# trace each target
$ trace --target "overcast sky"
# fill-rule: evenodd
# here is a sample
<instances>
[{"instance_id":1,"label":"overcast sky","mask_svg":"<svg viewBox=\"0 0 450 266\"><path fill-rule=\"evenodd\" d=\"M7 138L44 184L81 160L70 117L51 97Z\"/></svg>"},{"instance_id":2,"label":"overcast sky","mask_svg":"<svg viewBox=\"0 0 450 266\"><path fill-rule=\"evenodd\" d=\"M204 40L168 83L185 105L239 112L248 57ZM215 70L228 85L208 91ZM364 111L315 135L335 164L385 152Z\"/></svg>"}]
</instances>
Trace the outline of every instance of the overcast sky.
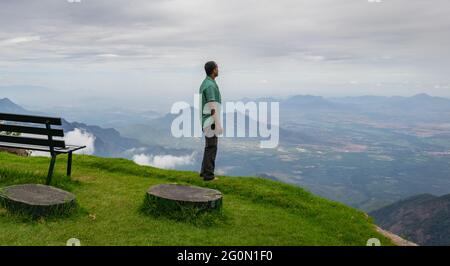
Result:
<instances>
[{"instance_id":1,"label":"overcast sky","mask_svg":"<svg viewBox=\"0 0 450 266\"><path fill-rule=\"evenodd\" d=\"M450 2L446 0L384 0L377 2L370 0L108 0L83 0L79 3L71 3L67 0L0 0L0 85L32 85L53 88L55 93L70 99L77 97L106 100L111 103L142 108L178 100L191 100L193 93L197 91L204 75L203 65L206 60L217 60L222 74L218 80L224 99L266 96L286 96L296 94L310 94L328 96L357 95L411 95L424 92L434 95L450 97Z\"/></svg>"}]
</instances>

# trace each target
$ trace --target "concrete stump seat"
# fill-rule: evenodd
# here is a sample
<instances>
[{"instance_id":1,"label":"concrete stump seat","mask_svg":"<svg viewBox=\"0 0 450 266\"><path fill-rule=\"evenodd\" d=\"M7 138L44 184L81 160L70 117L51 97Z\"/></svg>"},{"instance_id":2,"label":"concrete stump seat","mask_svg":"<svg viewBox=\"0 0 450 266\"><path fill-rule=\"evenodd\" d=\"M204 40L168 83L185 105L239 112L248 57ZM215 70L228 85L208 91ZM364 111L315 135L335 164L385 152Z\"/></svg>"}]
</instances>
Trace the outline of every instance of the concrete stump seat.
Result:
<instances>
[{"instance_id":1,"label":"concrete stump seat","mask_svg":"<svg viewBox=\"0 0 450 266\"><path fill-rule=\"evenodd\" d=\"M76 206L76 197L71 193L54 187L37 184L25 184L23 185L16 185L3 188L0 188L0 204L10 211L27 214L33 216L40 216L64 214Z\"/></svg>"},{"instance_id":2,"label":"concrete stump seat","mask_svg":"<svg viewBox=\"0 0 450 266\"><path fill-rule=\"evenodd\" d=\"M222 194L220 191L212 189L192 186L173 184L163 184L150 187L147 192L147 201L157 205L156 207L170 208L168 211L172 210L176 211L185 207L198 209L201 210L217 210L221 208L222 204Z\"/></svg>"}]
</instances>

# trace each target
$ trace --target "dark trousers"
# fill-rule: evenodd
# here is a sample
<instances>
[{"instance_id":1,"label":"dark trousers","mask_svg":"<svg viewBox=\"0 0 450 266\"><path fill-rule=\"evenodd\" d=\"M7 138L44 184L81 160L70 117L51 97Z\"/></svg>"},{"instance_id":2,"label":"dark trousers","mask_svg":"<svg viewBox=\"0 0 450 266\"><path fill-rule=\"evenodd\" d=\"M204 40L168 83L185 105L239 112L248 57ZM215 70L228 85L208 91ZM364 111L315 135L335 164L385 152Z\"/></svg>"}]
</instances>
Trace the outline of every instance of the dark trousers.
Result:
<instances>
[{"instance_id":1,"label":"dark trousers","mask_svg":"<svg viewBox=\"0 0 450 266\"><path fill-rule=\"evenodd\" d=\"M212 136L214 137L205 137L205 146L202 164L200 176L204 178L206 180L213 179L214 177L215 162L217 151L218 137L216 136Z\"/></svg>"}]
</instances>

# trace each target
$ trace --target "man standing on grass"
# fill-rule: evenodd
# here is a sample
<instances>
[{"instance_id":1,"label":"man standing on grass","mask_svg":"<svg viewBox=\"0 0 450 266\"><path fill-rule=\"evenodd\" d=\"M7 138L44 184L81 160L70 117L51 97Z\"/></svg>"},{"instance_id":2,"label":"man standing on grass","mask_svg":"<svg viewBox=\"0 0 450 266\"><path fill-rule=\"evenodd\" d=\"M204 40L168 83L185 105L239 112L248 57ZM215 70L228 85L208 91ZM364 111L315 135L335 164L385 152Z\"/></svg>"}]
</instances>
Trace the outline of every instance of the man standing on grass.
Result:
<instances>
[{"instance_id":1,"label":"man standing on grass","mask_svg":"<svg viewBox=\"0 0 450 266\"><path fill-rule=\"evenodd\" d=\"M210 181L216 179L214 174L216 154L217 154L218 135L221 135L223 131L220 119L220 114L221 96L218 85L215 80L219 73L217 64L213 61L210 61L205 64L204 68L206 73L206 77L200 87L199 92L201 99L201 106L202 110L201 115L201 122L203 131L205 135L205 146L204 153L200 175L206 181Z\"/></svg>"}]
</instances>

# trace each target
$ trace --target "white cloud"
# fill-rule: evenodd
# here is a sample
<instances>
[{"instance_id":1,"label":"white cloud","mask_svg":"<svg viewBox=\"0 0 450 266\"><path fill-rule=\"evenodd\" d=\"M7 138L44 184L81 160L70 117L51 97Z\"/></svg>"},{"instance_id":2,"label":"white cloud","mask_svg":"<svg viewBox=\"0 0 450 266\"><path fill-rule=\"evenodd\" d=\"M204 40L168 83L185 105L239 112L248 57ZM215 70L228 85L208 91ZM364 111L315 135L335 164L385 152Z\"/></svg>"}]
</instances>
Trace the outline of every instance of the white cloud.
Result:
<instances>
[{"instance_id":1,"label":"white cloud","mask_svg":"<svg viewBox=\"0 0 450 266\"><path fill-rule=\"evenodd\" d=\"M92 134L82 129L75 128L73 131L68 132L65 136L65 140L66 144L71 145L87 146L83 149L76 152L76 153L83 154L87 154L92 155L95 151L95 145L94 147L95 140L95 136Z\"/></svg>"},{"instance_id":2,"label":"white cloud","mask_svg":"<svg viewBox=\"0 0 450 266\"><path fill-rule=\"evenodd\" d=\"M106 58L115 58L120 56L116 54L99 54L96 56Z\"/></svg>"},{"instance_id":3,"label":"white cloud","mask_svg":"<svg viewBox=\"0 0 450 266\"><path fill-rule=\"evenodd\" d=\"M134 147L134 148L129 149L124 152L126 154L133 155L137 153L141 153L145 151L147 149L144 147L137 147L139 148Z\"/></svg>"},{"instance_id":4,"label":"white cloud","mask_svg":"<svg viewBox=\"0 0 450 266\"><path fill-rule=\"evenodd\" d=\"M9 45L24 43L35 41L39 41L41 39L40 36L25 36L23 37L19 37L7 39L2 41L1 43L4 44L11 44Z\"/></svg>"},{"instance_id":5,"label":"white cloud","mask_svg":"<svg viewBox=\"0 0 450 266\"><path fill-rule=\"evenodd\" d=\"M173 169L179 166L190 165L194 163L195 153L190 154L192 155L177 156L171 155L156 155L138 154L133 156L133 160L136 164L143 165L152 166L165 169Z\"/></svg>"},{"instance_id":6,"label":"white cloud","mask_svg":"<svg viewBox=\"0 0 450 266\"><path fill-rule=\"evenodd\" d=\"M313 61L317 62L324 61L326 58L324 56L316 55L306 55L305 54L304 59L308 61Z\"/></svg>"},{"instance_id":7,"label":"white cloud","mask_svg":"<svg viewBox=\"0 0 450 266\"><path fill-rule=\"evenodd\" d=\"M80 154L86 154L91 155L94 153L95 149L94 145L95 141L95 136L88 132L82 129L75 128L74 130L67 133L64 138L67 145L87 146L83 149L75 152L75 153ZM31 151L31 156L41 156L50 157L50 153L48 152L36 151Z\"/></svg>"}]
</instances>

